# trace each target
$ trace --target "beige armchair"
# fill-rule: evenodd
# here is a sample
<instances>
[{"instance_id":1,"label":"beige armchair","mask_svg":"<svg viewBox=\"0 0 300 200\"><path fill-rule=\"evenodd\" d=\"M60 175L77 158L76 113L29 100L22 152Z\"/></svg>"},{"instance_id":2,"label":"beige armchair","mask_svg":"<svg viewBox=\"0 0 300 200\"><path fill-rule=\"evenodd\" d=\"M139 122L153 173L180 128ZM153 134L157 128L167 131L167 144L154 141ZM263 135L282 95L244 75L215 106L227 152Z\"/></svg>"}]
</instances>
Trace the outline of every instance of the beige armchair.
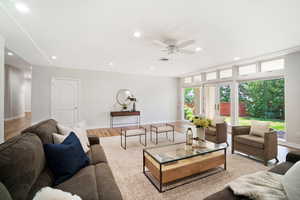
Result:
<instances>
[{"instance_id":1,"label":"beige armchair","mask_svg":"<svg viewBox=\"0 0 300 200\"><path fill-rule=\"evenodd\" d=\"M232 129L232 153L233 155L235 151L237 151L263 159L265 165L267 165L267 161L274 159L278 162L277 156L278 152L278 145L277 136L276 132L270 129L270 132L265 133L263 137L251 135L250 132L251 127L249 126L233 126Z\"/></svg>"}]
</instances>

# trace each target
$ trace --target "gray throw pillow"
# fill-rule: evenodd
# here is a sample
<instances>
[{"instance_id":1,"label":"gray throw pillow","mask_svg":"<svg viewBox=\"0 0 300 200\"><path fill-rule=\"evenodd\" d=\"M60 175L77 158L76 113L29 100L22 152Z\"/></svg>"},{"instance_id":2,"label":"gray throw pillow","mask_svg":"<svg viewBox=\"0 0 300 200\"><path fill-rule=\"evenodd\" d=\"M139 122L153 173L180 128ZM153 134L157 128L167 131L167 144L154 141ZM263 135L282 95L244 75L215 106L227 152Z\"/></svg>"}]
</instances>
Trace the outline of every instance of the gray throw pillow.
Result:
<instances>
[{"instance_id":1,"label":"gray throw pillow","mask_svg":"<svg viewBox=\"0 0 300 200\"><path fill-rule=\"evenodd\" d=\"M282 183L285 191L287 195L289 200L299 200L300 198L300 189L299 191L300 185L300 161L299 161L293 165L286 173L283 177Z\"/></svg>"}]
</instances>

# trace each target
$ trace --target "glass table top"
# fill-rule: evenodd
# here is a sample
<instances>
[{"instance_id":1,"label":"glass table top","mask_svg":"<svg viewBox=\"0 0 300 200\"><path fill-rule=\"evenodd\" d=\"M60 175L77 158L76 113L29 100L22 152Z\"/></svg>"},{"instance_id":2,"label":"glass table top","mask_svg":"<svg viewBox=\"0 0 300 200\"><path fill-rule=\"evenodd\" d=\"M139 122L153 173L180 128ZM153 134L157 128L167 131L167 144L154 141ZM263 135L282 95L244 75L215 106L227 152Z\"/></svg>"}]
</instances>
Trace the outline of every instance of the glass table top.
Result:
<instances>
[{"instance_id":1,"label":"glass table top","mask_svg":"<svg viewBox=\"0 0 300 200\"><path fill-rule=\"evenodd\" d=\"M162 164L176 161L192 157L202 155L213 152L226 149L228 146L226 143L218 144L206 141L206 147L190 148L186 148L186 146L185 142L183 143L178 143L165 145L146 148L143 150L147 153L159 163Z\"/></svg>"}]
</instances>

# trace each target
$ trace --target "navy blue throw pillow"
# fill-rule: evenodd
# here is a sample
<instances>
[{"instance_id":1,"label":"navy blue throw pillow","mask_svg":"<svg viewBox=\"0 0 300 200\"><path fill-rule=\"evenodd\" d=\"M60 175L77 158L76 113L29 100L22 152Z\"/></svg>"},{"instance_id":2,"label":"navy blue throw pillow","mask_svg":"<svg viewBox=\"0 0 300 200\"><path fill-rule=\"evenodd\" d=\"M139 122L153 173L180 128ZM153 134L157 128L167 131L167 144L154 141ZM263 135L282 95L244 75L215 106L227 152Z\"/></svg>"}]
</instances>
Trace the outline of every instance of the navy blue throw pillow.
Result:
<instances>
[{"instance_id":1,"label":"navy blue throw pillow","mask_svg":"<svg viewBox=\"0 0 300 200\"><path fill-rule=\"evenodd\" d=\"M48 166L53 173L55 178L54 185L58 185L71 177L78 171L88 165L90 161L86 154L85 154L80 142L78 138L72 131L67 138L60 144L44 144L44 149Z\"/></svg>"}]
</instances>

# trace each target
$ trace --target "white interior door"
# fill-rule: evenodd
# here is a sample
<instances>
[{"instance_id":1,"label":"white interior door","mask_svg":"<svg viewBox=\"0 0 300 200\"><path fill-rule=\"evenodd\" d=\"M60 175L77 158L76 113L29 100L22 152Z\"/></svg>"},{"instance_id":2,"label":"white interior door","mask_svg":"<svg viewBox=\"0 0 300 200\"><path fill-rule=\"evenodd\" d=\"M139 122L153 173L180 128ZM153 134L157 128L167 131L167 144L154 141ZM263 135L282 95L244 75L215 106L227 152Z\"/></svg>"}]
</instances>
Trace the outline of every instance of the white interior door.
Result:
<instances>
[{"instance_id":1,"label":"white interior door","mask_svg":"<svg viewBox=\"0 0 300 200\"><path fill-rule=\"evenodd\" d=\"M79 80L63 78L53 78L52 81L52 89L51 106L52 104L51 112L52 118L56 120L60 123L66 125L71 126L77 123L79 119L79 94L80 82Z\"/></svg>"}]
</instances>

